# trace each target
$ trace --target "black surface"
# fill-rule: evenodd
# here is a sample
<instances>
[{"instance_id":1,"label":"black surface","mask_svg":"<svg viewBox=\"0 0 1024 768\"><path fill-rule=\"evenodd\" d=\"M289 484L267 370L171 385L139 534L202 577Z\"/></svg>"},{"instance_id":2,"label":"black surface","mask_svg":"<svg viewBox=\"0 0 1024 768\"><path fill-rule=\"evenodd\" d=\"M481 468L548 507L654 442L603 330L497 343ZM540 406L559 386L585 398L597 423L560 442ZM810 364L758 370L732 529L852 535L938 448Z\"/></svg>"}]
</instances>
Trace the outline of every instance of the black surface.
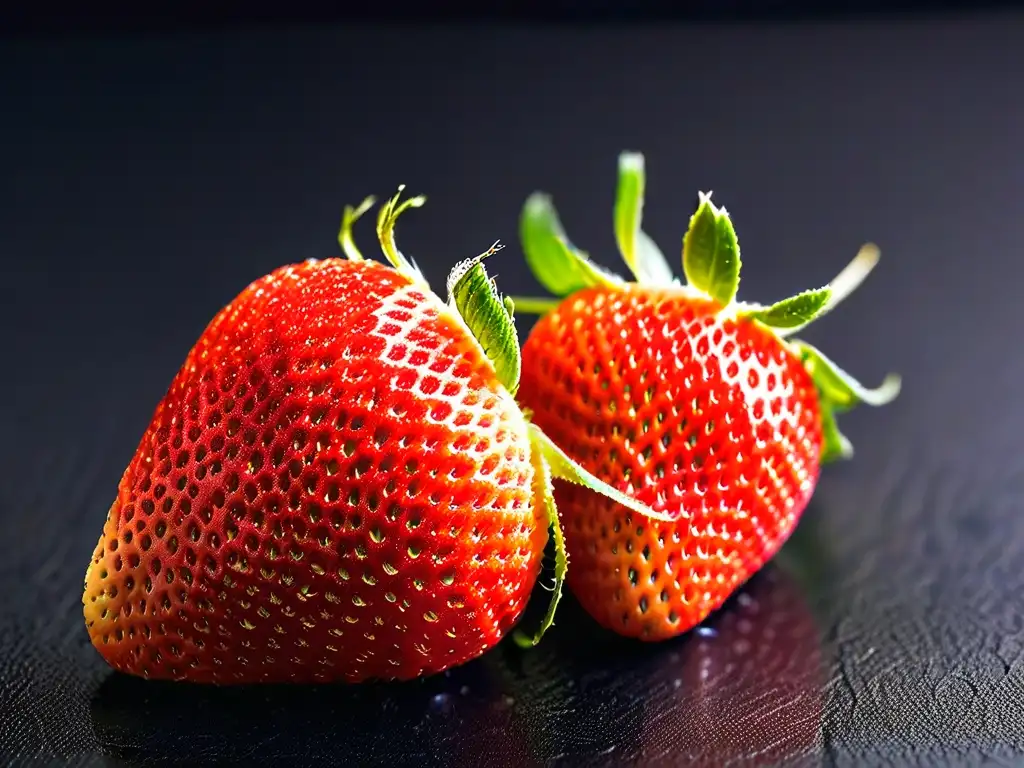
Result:
<instances>
[{"instance_id":1,"label":"black surface","mask_svg":"<svg viewBox=\"0 0 1024 768\"><path fill-rule=\"evenodd\" d=\"M56 13L52 4L25 2L0 6L0 38L31 35L75 35L91 33L130 34L250 26L370 22L535 21L597 24L667 20L692 22L791 20L866 16L994 10L1017 6L1015 0L772 0L493 0L483 3L468 3L463 0L392 0L387 3L325 3L320 0L255 0L211 3L206 0L140 3L127 0L106 0L102 3L70 5L64 2Z\"/></svg>"},{"instance_id":2,"label":"black surface","mask_svg":"<svg viewBox=\"0 0 1024 768\"><path fill-rule=\"evenodd\" d=\"M360 28L8 44L0 48L0 258L3 262L0 493L0 753L12 764L537 765L836 764L1018 764L1024 760L1024 468L1021 452L1023 358L1018 346L1022 263L1024 17L1006 16L898 24L561 30L459 28L396 32ZM332 254L341 205L406 183L432 200L403 223L399 238L440 287L448 266L503 237L510 246L493 262L508 293L538 291L522 269L515 237L518 206L537 185L552 191L575 240L614 267L610 214L615 155L626 147L648 153L648 230L673 254L700 189L710 188L735 216L746 258L741 296L768 301L826 281L869 238L882 245L883 265L860 292L809 336L868 382L895 366L905 374L905 392L894 406L849 415L843 425L860 451L853 462L828 469L790 547L711 621L709 631L652 647L611 639L567 601L553 633L529 655L507 645L449 676L399 687L229 691L149 685L111 675L88 643L79 608L83 573L119 478L158 399L208 318L248 282L282 263Z\"/></svg>"}]
</instances>

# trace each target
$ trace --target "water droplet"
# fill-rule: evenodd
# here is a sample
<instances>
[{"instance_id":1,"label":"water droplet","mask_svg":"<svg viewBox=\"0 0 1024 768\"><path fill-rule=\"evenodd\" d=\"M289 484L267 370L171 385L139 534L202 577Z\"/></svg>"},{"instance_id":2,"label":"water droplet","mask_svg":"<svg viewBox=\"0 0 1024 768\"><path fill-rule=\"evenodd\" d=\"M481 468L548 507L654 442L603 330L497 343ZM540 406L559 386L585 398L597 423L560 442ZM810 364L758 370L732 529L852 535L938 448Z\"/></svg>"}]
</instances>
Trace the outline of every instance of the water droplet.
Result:
<instances>
[{"instance_id":1,"label":"water droplet","mask_svg":"<svg viewBox=\"0 0 1024 768\"><path fill-rule=\"evenodd\" d=\"M682 683L681 679L677 678L673 680L673 687L674 689L678 689L681 687Z\"/></svg>"},{"instance_id":2,"label":"water droplet","mask_svg":"<svg viewBox=\"0 0 1024 768\"><path fill-rule=\"evenodd\" d=\"M431 705L434 710L445 714L449 713L455 709L448 693L438 693L433 696L431 700Z\"/></svg>"},{"instance_id":3,"label":"water droplet","mask_svg":"<svg viewBox=\"0 0 1024 768\"><path fill-rule=\"evenodd\" d=\"M460 688L460 694L464 696L468 695L471 689L467 686L465 685Z\"/></svg>"},{"instance_id":4,"label":"water droplet","mask_svg":"<svg viewBox=\"0 0 1024 768\"><path fill-rule=\"evenodd\" d=\"M503 695L503 701L505 705L510 707L514 705L515 701L514 697L507 695Z\"/></svg>"},{"instance_id":5,"label":"water droplet","mask_svg":"<svg viewBox=\"0 0 1024 768\"><path fill-rule=\"evenodd\" d=\"M697 628L697 634L702 637L717 637L717 631L710 627L701 626Z\"/></svg>"}]
</instances>

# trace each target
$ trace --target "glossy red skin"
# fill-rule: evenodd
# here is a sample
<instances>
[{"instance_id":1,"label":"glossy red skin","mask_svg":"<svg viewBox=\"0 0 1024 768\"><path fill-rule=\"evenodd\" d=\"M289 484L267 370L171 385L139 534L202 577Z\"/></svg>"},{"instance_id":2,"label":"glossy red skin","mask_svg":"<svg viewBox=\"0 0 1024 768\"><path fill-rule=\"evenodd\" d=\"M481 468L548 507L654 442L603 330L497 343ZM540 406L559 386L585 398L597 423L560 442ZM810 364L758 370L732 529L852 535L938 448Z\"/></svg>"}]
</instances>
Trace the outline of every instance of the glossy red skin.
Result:
<instances>
[{"instance_id":1,"label":"glossy red skin","mask_svg":"<svg viewBox=\"0 0 1024 768\"><path fill-rule=\"evenodd\" d=\"M718 304L679 287L652 289L632 285L619 289L592 288L574 294L537 322L524 347L520 403L533 411L535 423L580 464L616 488L677 519L673 524L641 518L615 503L578 486L558 484L555 492L569 556L568 585L588 612L602 625L624 635L653 640L674 636L694 627L769 560L790 534L816 487L822 442L819 406L814 382L800 361L768 330L752 322L725 318Z\"/></svg>"},{"instance_id":2,"label":"glossy red skin","mask_svg":"<svg viewBox=\"0 0 1024 768\"><path fill-rule=\"evenodd\" d=\"M471 334L437 297L381 263L331 260L285 267L253 283L211 321L170 386L125 473L88 570L83 599L91 641L112 667L146 677L221 683L412 678L461 664L493 646L518 619L540 569L547 528L532 488L534 475L524 418Z\"/></svg>"}]
</instances>

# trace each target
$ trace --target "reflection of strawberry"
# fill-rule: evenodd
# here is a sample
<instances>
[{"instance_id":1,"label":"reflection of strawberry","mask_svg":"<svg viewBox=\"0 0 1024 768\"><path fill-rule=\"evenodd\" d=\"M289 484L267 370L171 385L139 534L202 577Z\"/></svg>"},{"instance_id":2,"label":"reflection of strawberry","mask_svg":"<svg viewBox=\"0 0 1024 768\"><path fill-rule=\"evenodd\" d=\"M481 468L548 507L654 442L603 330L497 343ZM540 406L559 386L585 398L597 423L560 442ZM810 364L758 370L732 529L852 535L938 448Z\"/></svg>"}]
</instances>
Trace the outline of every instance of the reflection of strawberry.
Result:
<instances>
[{"instance_id":1,"label":"reflection of strawberry","mask_svg":"<svg viewBox=\"0 0 1024 768\"><path fill-rule=\"evenodd\" d=\"M506 679L503 689L512 695L524 721L540 724L528 733L534 759L543 765L559 754L572 756L572 764L600 767L629 765L646 766L801 765L819 752L825 670L818 628L797 581L774 563L755 576L696 632L658 645L637 644L610 633L594 633L574 602L567 605L556 628L533 654L508 656L511 669L497 668L498 653L489 655L480 663Z\"/></svg>"},{"instance_id":2,"label":"reflection of strawberry","mask_svg":"<svg viewBox=\"0 0 1024 768\"><path fill-rule=\"evenodd\" d=\"M740 591L699 631L686 638L680 649L678 666L672 674L672 693L665 698L651 697L643 747L644 765L695 765L718 766L736 764L763 766L793 765L820 755L823 706L821 687L825 683L821 641L814 618L793 579L776 567L765 568ZM675 732L671 737L655 725L666 710L687 715L674 720Z\"/></svg>"},{"instance_id":3,"label":"reflection of strawberry","mask_svg":"<svg viewBox=\"0 0 1024 768\"><path fill-rule=\"evenodd\" d=\"M90 636L103 657L118 670L149 677L225 682L408 678L461 664L493 646L517 620L535 583L553 510L548 476L570 477L610 493L642 513L645 509L582 472L527 422L513 398L519 375L519 352L510 309L499 297L478 258L460 264L450 277L448 305L433 294L418 271L394 246L395 217L420 197L398 206L397 197L381 208L377 234L393 268L361 258L348 231L359 212L350 210L341 240L349 260L332 259L282 268L248 286L204 331L160 404L122 480L86 575L83 607Z\"/></svg>"},{"instance_id":4,"label":"reflection of strawberry","mask_svg":"<svg viewBox=\"0 0 1024 768\"><path fill-rule=\"evenodd\" d=\"M588 612L603 625L621 634L654 640L676 635L695 626L770 558L791 532L813 492L822 462L850 454L850 446L836 426L835 415L862 401L877 405L893 399L900 384L893 376L877 391L866 390L807 343L784 338L834 307L873 267L878 252L869 247L829 286L765 307L735 302L740 263L737 240L728 216L704 195L684 240L683 262L689 285L678 284L656 246L640 229L644 169L639 155L622 155L615 225L620 249L639 282L626 283L598 268L567 242L548 197L537 194L528 200L522 216L522 244L537 278L564 301L531 303L546 314L535 326L524 347L521 402L533 410L536 423L581 464L607 482L675 519L670 523L642 519L613 502L578 488L560 487L556 490L572 566L568 583Z\"/></svg>"}]
</instances>

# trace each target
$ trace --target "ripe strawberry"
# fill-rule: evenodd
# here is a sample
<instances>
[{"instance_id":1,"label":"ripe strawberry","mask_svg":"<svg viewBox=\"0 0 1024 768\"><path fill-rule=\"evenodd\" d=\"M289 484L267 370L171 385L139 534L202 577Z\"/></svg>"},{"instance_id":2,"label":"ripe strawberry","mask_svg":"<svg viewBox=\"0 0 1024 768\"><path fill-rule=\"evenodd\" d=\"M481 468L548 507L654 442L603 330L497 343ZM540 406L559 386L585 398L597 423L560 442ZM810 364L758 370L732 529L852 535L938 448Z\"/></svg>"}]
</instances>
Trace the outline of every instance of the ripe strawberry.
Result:
<instances>
[{"instance_id":1,"label":"ripe strawberry","mask_svg":"<svg viewBox=\"0 0 1024 768\"><path fill-rule=\"evenodd\" d=\"M568 585L589 613L602 625L625 635L654 640L677 635L695 626L768 561L788 537L812 495L821 463L851 454L849 443L838 431L834 415L862 402L880 406L897 395L900 380L892 376L877 390L866 390L809 344L786 338L829 310L860 283L877 261L877 250L869 246L830 285L765 307L735 302L740 263L737 239L728 215L703 194L684 241L683 264L689 285L678 284L658 248L640 228L644 180L642 155L622 154L614 225L620 249L638 282L626 283L596 266L567 242L549 197L538 193L527 201L520 223L526 257L540 282L564 301L522 300L533 310L543 314L524 344L521 402L533 410L535 422L584 467L613 486L673 518L672 523L644 520L614 502L578 488L556 488L572 570Z\"/></svg>"},{"instance_id":2,"label":"ripe strawberry","mask_svg":"<svg viewBox=\"0 0 1024 768\"><path fill-rule=\"evenodd\" d=\"M448 304L432 293L417 268L394 247L393 220L422 197L399 204L397 195L380 209L378 237L392 267L364 260L351 240L351 225L373 202L346 211L340 241L349 260L337 258L284 267L251 284L211 321L172 382L125 473L86 574L83 601L88 633L105 660L118 670L147 677L223 683L416 677L463 663L492 647L518 619L539 573L549 521L561 545L550 489L551 472L608 493L643 514L646 509L577 468L528 422L513 399L521 364L510 306L502 301L480 263L486 254L462 263L451 273ZM558 590L540 632L550 623Z\"/></svg>"}]
</instances>

